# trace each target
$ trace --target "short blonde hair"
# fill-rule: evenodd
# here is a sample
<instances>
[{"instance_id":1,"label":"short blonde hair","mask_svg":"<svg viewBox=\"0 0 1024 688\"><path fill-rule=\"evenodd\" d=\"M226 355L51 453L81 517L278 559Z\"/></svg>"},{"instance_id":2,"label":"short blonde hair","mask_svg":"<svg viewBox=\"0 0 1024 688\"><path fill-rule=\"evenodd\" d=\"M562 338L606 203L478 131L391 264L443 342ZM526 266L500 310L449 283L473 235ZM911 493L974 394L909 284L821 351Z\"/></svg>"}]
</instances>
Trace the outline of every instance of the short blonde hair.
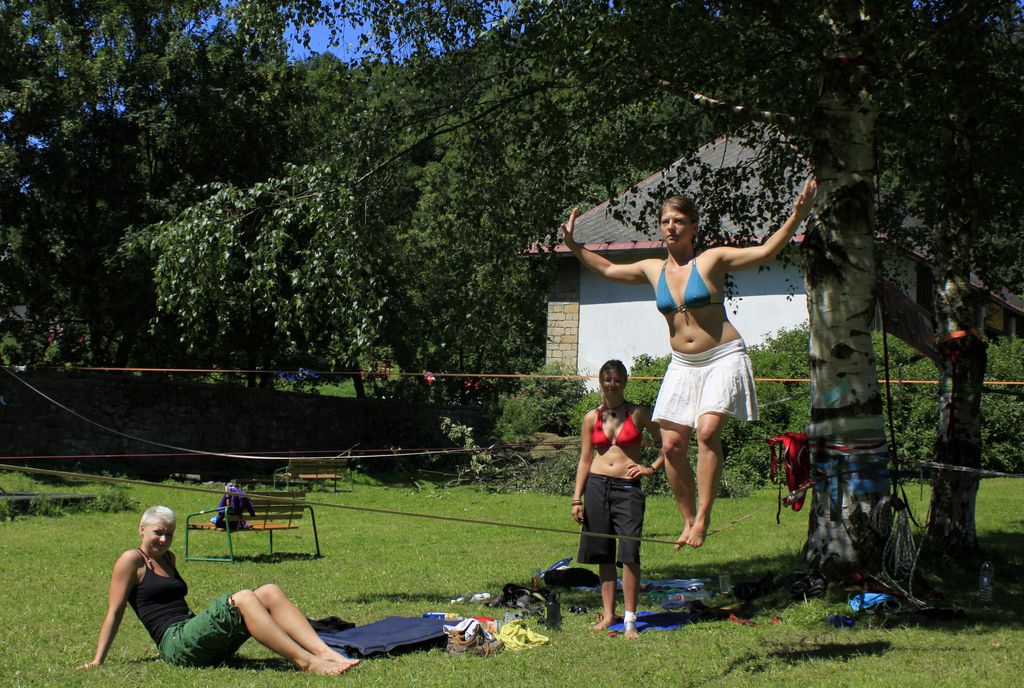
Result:
<instances>
[{"instance_id":1,"label":"short blonde hair","mask_svg":"<svg viewBox=\"0 0 1024 688\"><path fill-rule=\"evenodd\" d=\"M157 524L161 524L165 525L173 531L176 527L176 517L173 510L165 506L159 505L155 505L147 509L142 516L140 523L140 528L144 528L148 525Z\"/></svg>"}]
</instances>

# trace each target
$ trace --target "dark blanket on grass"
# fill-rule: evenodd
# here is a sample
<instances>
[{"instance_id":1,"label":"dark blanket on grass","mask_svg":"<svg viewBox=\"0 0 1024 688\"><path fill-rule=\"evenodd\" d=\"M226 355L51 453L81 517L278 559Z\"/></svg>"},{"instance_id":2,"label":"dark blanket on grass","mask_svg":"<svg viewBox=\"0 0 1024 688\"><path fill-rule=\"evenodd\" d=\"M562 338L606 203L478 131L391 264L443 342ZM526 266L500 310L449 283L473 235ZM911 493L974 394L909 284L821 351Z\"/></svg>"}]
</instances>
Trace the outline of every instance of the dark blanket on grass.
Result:
<instances>
[{"instance_id":1,"label":"dark blanket on grass","mask_svg":"<svg viewBox=\"0 0 1024 688\"><path fill-rule=\"evenodd\" d=\"M641 611L637 613L637 629L639 633L649 630L676 630L687 624L693 623L701 620L701 614L697 613L675 612L670 611L660 612ZM622 622L608 626L608 631L625 632L625 627Z\"/></svg>"},{"instance_id":2,"label":"dark blanket on grass","mask_svg":"<svg viewBox=\"0 0 1024 688\"><path fill-rule=\"evenodd\" d=\"M318 630L318 634L326 644L350 657L363 658L386 654L396 654L411 651L445 647L448 636L442 627L449 622L444 619L390 616L372 623L340 631Z\"/></svg>"}]
</instances>

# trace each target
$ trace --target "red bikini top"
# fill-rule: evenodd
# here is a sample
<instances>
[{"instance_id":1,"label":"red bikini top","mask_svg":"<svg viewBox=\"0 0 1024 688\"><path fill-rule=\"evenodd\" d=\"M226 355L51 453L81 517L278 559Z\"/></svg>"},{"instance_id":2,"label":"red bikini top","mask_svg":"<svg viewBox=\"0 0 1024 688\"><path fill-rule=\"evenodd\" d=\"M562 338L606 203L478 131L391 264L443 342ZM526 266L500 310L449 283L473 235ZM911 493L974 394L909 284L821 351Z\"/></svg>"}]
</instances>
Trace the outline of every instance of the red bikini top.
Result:
<instances>
[{"instance_id":1,"label":"red bikini top","mask_svg":"<svg viewBox=\"0 0 1024 688\"><path fill-rule=\"evenodd\" d=\"M595 448L604 449L612 446L627 447L641 444L642 435L634 423L631 412L627 414L614 443L610 440L604 431L602 420L603 406L598 408L597 418L592 433L592 442Z\"/></svg>"}]
</instances>

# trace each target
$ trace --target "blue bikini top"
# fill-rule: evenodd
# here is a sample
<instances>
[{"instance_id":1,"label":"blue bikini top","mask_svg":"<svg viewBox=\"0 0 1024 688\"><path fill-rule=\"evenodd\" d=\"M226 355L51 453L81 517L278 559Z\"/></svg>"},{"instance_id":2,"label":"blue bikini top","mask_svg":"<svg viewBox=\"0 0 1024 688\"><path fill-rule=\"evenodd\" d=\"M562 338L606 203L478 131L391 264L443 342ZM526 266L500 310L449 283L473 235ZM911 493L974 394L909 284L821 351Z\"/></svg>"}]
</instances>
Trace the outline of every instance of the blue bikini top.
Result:
<instances>
[{"instance_id":1,"label":"blue bikini top","mask_svg":"<svg viewBox=\"0 0 1024 688\"><path fill-rule=\"evenodd\" d=\"M659 311L667 315L675 311L683 312L691 308L696 308L716 303L720 306L721 302L712 302L710 292L698 269L695 257L691 263L691 269L684 292L682 305L677 305L665 278L665 267L668 261L663 264L656 291L656 305Z\"/></svg>"}]
</instances>

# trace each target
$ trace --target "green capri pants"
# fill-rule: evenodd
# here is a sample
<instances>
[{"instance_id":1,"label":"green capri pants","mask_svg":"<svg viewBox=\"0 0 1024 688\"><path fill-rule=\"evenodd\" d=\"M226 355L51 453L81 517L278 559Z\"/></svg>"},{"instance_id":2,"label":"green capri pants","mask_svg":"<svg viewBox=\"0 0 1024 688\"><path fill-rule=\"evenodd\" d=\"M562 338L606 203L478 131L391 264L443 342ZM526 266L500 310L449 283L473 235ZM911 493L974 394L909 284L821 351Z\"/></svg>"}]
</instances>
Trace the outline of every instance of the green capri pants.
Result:
<instances>
[{"instance_id":1,"label":"green capri pants","mask_svg":"<svg viewBox=\"0 0 1024 688\"><path fill-rule=\"evenodd\" d=\"M167 628L157 647L162 659L171 665L193 667L205 667L218 665L235 653L250 636L240 611L230 600L232 594L225 594L213 600L207 609L192 618L178 622Z\"/></svg>"}]
</instances>

